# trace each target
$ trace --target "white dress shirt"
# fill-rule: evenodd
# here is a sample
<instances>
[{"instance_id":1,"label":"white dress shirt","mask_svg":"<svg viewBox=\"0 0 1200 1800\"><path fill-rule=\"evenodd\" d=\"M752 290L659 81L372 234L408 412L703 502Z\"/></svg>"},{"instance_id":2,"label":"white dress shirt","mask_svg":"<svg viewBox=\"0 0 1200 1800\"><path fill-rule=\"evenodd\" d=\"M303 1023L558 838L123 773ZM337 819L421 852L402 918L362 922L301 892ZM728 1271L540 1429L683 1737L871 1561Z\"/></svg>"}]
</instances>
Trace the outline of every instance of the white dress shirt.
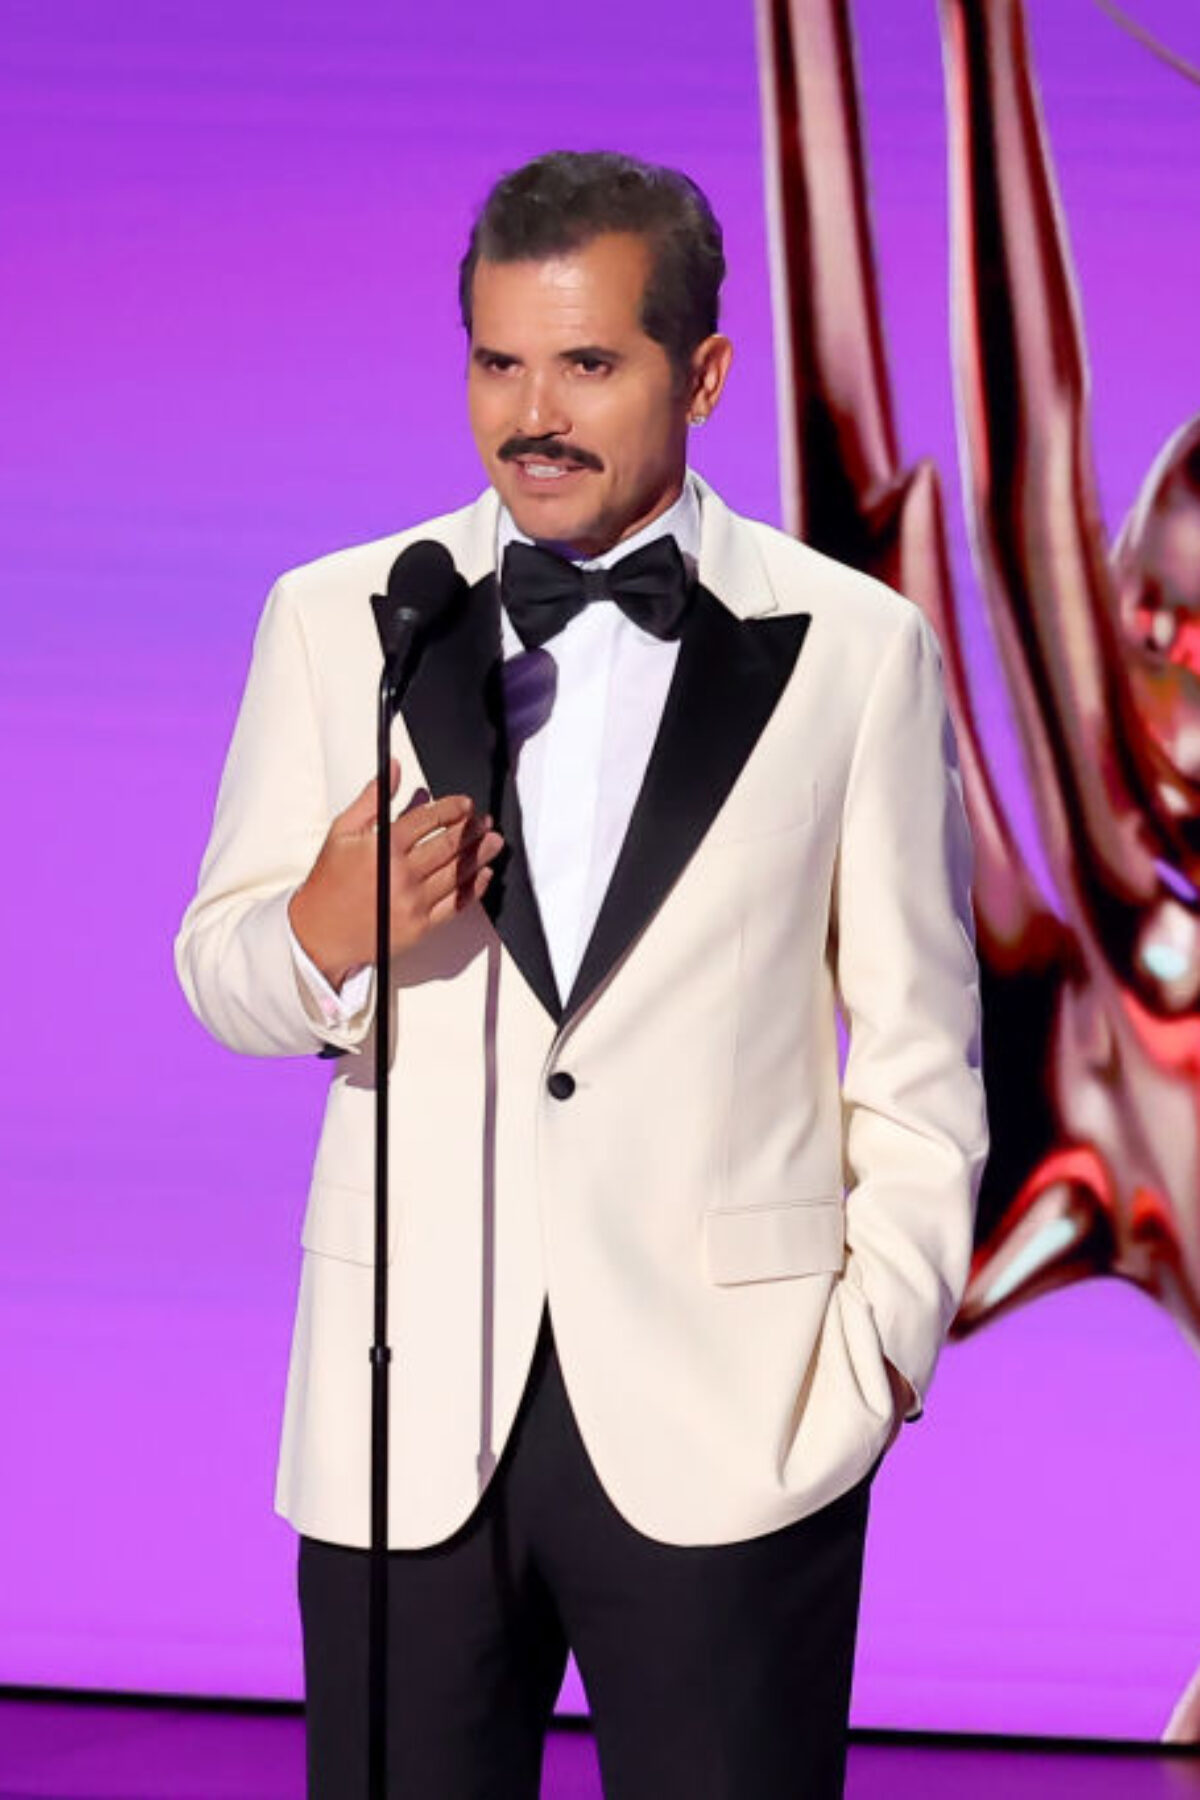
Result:
<instances>
[{"instance_id":1,"label":"white dress shirt","mask_svg":"<svg viewBox=\"0 0 1200 1800\"><path fill-rule=\"evenodd\" d=\"M617 862L660 724L679 649L678 641L664 641L640 629L609 599L589 603L543 648L526 652L506 614L501 612L504 700L510 753L513 757L527 861L560 997L567 999ZM576 559L581 567L604 569L663 535L672 534L693 573L700 549L700 498L690 475L677 501L642 530L596 558ZM357 970L336 993L292 935L293 956L309 1000L328 1023L346 1023L368 999L373 969ZM498 525L497 570L509 542L529 542L504 508Z\"/></svg>"}]
</instances>

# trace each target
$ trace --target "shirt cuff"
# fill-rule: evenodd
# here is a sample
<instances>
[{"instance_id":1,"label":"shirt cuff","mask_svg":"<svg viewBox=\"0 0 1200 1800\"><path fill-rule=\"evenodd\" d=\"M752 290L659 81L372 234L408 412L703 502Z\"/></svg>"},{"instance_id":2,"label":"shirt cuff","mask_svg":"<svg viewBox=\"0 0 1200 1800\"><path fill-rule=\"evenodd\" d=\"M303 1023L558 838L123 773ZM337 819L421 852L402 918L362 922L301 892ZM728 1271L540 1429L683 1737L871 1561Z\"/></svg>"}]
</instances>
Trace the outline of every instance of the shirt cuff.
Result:
<instances>
[{"instance_id":1,"label":"shirt cuff","mask_svg":"<svg viewBox=\"0 0 1200 1800\"><path fill-rule=\"evenodd\" d=\"M328 1027L346 1026L359 1014L368 1000L373 972L371 965L365 965L347 977L340 990L334 989L299 943L289 921L288 936L293 962L300 981L304 997L311 1001L320 1020Z\"/></svg>"}]
</instances>

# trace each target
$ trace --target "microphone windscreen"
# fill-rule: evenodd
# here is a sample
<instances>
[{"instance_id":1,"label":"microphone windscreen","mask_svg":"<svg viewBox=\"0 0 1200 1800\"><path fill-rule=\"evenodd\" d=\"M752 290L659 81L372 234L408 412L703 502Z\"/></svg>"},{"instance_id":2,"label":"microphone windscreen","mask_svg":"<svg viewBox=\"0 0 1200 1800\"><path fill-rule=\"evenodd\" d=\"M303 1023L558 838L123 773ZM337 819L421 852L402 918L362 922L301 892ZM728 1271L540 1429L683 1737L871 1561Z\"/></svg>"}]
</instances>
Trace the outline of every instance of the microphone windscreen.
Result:
<instances>
[{"instance_id":1,"label":"microphone windscreen","mask_svg":"<svg viewBox=\"0 0 1200 1800\"><path fill-rule=\"evenodd\" d=\"M444 545L431 538L408 545L396 559L388 575L386 596L373 596L372 603L384 654L389 656L399 651L415 629L428 630L451 605L464 586L451 555Z\"/></svg>"}]
</instances>

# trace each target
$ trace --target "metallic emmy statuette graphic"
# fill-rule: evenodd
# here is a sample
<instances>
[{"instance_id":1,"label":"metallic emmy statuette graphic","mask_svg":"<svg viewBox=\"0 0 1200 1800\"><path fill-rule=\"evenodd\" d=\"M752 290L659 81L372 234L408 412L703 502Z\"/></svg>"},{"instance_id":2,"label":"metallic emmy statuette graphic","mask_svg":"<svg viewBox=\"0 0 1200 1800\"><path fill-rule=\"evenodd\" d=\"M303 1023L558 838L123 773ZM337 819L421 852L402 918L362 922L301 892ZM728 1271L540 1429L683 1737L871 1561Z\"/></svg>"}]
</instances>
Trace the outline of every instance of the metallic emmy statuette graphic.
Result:
<instances>
[{"instance_id":1,"label":"metallic emmy statuette graphic","mask_svg":"<svg viewBox=\"0 0 1200 1800\"><path fill-rule=\"evenodd\" d=\"M976 905L984 986L985 1053L994 1147L984 1184L971 1281L954 1331L961 1336L1046 1291L1100 1274L1126 1278L1163 1305L1200 1349L1200 416L1183 425L1161 451L1113 545L1101 522L1089 422L1087 354L1074 275L1034 78L1021 0L941 0L951 164L954 367L966 464L966 491L983 599L1022 746L1050 892L1027 863L987 763L963 648L960 602L952 587L939 474L929 461L905 464L898 444L878 297L850 19L846 0L759 0L760 36L772 217L786 524L816 546L890 582L921 606L940 635L977 853ZM1200 1676L1176 1706L1166 1736L1200 1738Z\"/></svg>"}]
</instances>

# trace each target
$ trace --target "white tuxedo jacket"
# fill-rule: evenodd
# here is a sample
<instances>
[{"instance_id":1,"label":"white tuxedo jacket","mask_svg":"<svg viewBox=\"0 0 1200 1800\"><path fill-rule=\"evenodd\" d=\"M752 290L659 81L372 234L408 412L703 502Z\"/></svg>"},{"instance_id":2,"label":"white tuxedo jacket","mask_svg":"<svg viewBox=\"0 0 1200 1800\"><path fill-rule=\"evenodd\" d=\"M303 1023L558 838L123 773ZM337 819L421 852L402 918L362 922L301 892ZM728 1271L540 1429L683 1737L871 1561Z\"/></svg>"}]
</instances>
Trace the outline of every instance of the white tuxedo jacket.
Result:
<instances>
[{"instance_id":1,"label":"white tuxedo jacket","mask_svg":"<svg viewBox=\"0 0 1200 1800\"><path fill-rule=\"evenodd\" d=\"M729 1541L779 1528L849 1488L874 1461L893 1423L885 1354L923 1395L964 1284L985 1141L966 830L932 634L910 603L768 527L738 518L705 488L699 577L660 731L613 879L571 995L557 995L525 863L497 688L496 496L403 534L328 557L282 578L266 605L200 879L177 940L178 971L194 1010L221 1042L254 1055L309 1054L329 1043L351 1052L335 1063L302 1235L304 1254L279 1468L278 1507L304 1533L349 1545L367 1543L373 1234L371 1002L346 1029L328 1029L300 986L289 951L285 909L336 814L371 776L380 655L369 601L407 541L433 536L448 546L471 591L424 656L395 730L403 807L415 788L467 793L498 818L511 849L486 898L399 959L391 999L391 1543L424 1546L452 1533L475 1507L512 1425L546 1303L574 1412L598 1475L616 1506L639 1531L678 1545ZM839 1009L848 1030L848 1058L839 1076ZM562 1100L547 1085L556 1071L576 1084Z\"/></svg>"}]
</instances>

